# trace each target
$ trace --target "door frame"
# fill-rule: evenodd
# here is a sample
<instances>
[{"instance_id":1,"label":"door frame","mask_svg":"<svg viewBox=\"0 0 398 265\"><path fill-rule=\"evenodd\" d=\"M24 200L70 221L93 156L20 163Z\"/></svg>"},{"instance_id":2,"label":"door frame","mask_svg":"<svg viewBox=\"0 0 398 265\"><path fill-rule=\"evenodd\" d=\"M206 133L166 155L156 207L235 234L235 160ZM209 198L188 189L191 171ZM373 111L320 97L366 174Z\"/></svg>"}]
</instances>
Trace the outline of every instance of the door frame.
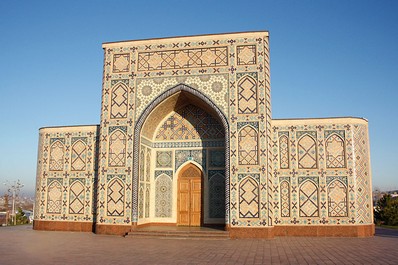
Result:
<instances>
[{"instance_id":1,"label":"door frame","mask_svg":"<svg viewBox=\"0 0 398 265\"><path fill-rule=\"evenodd\" d=\"M177 177L177 189L176 197L177 201L176 206L176 221L177 221L176 225L180 227L180 217L179 213L180 205L180 195L179 197L180 189L180 180L183 174L188 168L193 167L197 169L200 173L201 187L201 207L200 212L201 214L200 219L200 223L199 227L204 225L204 185L205 185L204 181L204 177L203 168L199 165L193 161L187 161L187 162L180 166L176 173Z\"/></svg>"}]
</instances>

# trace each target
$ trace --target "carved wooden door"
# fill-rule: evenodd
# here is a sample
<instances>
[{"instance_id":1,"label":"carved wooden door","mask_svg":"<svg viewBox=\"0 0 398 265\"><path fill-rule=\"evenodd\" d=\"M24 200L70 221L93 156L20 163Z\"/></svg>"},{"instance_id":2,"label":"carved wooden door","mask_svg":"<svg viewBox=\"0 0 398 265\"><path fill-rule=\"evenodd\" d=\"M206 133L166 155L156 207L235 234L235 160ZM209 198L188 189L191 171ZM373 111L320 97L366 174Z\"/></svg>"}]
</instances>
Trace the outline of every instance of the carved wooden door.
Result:
<instances>
[{"instance_id":1,"label":"carved wooden door","mask_svg":"<svg viewBox=\"0 0 398 265\"><path fill-rule=\"evenodd\" d=\"M187 165L186 168L182 169L179 175L178 188L178 225L185 226L201 226L202 200L202 175L200 170L196 166L192 165Z\"/></svg>"}]
</instances>

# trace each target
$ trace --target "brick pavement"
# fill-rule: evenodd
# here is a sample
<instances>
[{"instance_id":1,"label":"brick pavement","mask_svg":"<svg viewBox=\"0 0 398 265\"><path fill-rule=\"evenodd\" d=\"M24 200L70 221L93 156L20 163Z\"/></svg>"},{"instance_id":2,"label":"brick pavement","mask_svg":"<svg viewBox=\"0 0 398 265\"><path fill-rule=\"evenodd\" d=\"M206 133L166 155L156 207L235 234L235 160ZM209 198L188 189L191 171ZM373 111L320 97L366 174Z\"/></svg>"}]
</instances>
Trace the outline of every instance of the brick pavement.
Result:
<instances>
[{"instance_id":1,"label":"brick pavement","mask_svg":"<svg viewBox=\"0 0 398 265\"><path fill-rule=\"evenodd\" d=\"M146 239L126 238L114 236L97 235L90 233L62 232L36 231L32 230L31 226L20 226L18 227L0 227L0 264L4 265L11 264L398 264L398 230L377 229L377 235L372 238L318 238L304 237L276 238L272 240L214 240L168 239Z\"/></svg>"}]
</instances>

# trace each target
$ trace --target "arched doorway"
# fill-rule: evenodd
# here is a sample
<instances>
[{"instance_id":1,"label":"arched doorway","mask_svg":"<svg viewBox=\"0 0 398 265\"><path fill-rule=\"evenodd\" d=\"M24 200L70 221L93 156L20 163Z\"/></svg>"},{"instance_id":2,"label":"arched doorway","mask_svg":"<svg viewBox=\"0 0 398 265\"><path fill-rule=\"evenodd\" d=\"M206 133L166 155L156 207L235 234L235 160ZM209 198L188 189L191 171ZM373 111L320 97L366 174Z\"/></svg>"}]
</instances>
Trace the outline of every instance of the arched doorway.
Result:
<instances>
[{"instance_id":1,"label":"arched doorway","mask_svg":"<svg viewBox=\"0 0 398 265\"><path fill-rule=\"evenodd\" d=\"M181 169L178 175L177 210L177 225L182 226L200 226L203 222L203 213L202 215L203 207L203 173L198 167L191 163L189 163Z\"/></svg>"},{"instance_id":2,"label":"arched doorway","mask_svg":"<svg viewBox=\"0 0 398 265\"><path fill-rule=\"evenodd\" d=\"M212 224L228 224L229 166L228 160L229 154L229 130L226 118L216 105L198 91L184 85L179 85L165 92L153 101L144 111L137 121L134 136L134 169L133 180L136 186L133 190L133 221L139 225L149 223L166 223L184 226L198 226ZM135 192L150 189L150 194ZM146 205L150 205L148 214Z\"/></svg>"}]
</instances>

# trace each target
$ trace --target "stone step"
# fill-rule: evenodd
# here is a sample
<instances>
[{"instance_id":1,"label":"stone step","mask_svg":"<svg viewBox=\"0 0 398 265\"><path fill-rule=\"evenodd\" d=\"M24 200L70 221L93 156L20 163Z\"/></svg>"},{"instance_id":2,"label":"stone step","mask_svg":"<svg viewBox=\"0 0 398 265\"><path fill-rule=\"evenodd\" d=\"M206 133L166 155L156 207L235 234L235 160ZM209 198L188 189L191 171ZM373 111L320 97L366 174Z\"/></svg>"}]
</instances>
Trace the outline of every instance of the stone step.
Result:
<instances>
[{"instance_id":1,"label":"stone step","mask_svg":"<svg viewBox=\"0 0 398 265\"><path fill-rule=\"evenodd\" d=\"M185 239L225 239L229 239L229 233L226 231L196 231L180 230L182 231L176 230L169 230L165 231L161 230L135 230L137 231L132 231L128 233L125 237L134 238L162 238Z\"/></svg>"}]
</instances>

